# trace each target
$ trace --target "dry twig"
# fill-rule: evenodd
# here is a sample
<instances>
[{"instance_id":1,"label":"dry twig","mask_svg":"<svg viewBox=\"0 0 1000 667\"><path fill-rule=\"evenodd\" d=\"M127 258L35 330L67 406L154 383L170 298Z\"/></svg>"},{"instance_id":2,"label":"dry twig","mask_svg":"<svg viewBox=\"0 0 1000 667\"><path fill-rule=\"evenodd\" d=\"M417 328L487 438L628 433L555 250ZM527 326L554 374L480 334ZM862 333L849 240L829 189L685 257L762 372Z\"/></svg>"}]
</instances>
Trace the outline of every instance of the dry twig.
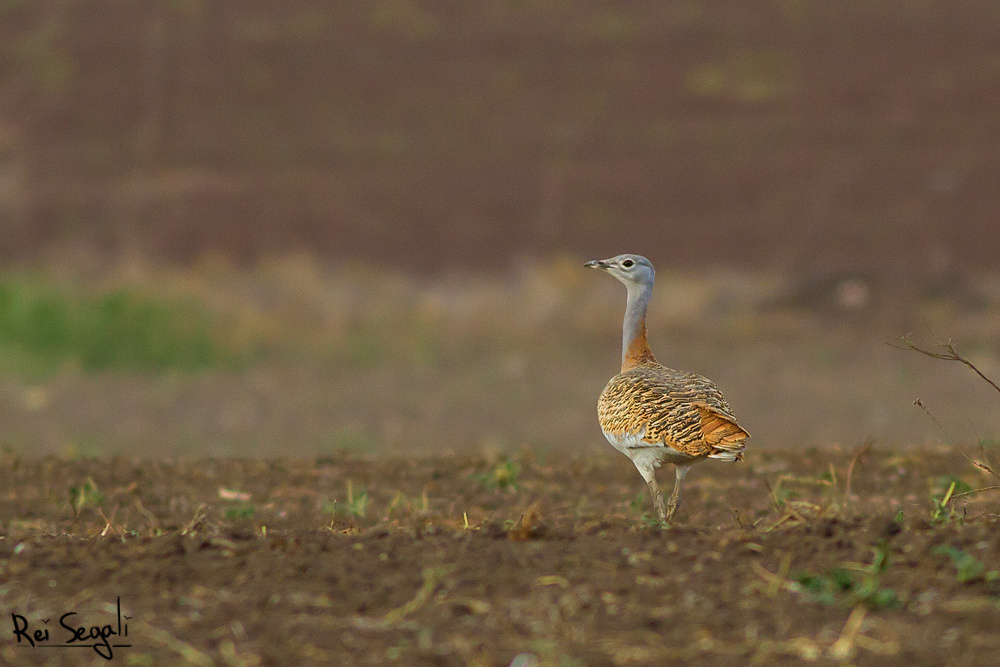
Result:
<instances>
[{"instance_id":1,"label":"dry twig","mask_svg":"<svg viewBox=\"0 0 1000 667\"><path fill-rule=\"evenodd\" d=\"M951 495L950 499L953 500L960 497L971 495L987 491L1000 490L1000 486L990 486L963 492L957 494Z\"/></svg>"},{"instance_id":2,"label":"dry twig","mask_svg":"<svg viewBox=\"0 0 1000 667\"><path fill-rule=\"evenodd\" d=\"M964 364L972 370L996 390L1000 393L1000 387L969 360L958 353L954 346L953 341L949 341L940 345L944 352L937 352L919 347L908 336L904 336L900 339L907 348L932 358L948 361L955 361Z\"/></svg>"},{"instance_id":3,"label":"dry twig","mask_svg":"<svg viewBox=\"0 0 1000 667\"><path fill-rule=\"evenodd\" d=\"M950 340L940 345L944 352L936 352L917 346L908 336L904 336L900 339L908 349L918 352L932 358L948 361L956 361L970 368L981 378L1000 393L1000 386L985 374L968 359L959 354ZM995 477L1000 478L1000 472L996 471L990 464L974 460L963 453L966 459L975 467ZM947 433L938 421L930 412L919 398L913 403L925 412L945 435L950 438ZM956 497L995 489L999 487L987 487L967 492L955 495ZM991 457L981 439L979 445L988 462Z\"/></svg>"}]
</instances>

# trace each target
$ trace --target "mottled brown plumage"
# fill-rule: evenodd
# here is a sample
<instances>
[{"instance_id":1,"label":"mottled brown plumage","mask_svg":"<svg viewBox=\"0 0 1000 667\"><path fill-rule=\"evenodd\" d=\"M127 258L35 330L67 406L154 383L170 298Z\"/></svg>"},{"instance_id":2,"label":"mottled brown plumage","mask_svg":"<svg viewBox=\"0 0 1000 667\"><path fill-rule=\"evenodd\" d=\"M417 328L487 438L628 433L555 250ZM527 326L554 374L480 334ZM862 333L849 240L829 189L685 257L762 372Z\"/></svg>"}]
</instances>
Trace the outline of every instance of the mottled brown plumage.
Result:
<instances>
[{"instance_id":1,"label":"mottled brown plumage","mask_svg":"<svg viewBox=\"0 0 1000 667\"><path fill-rule=\"evenodd\" d=\"M638 364L613 377L602 392L598 404L598 414L602 431L620 438L642 432L641 441L649 446L665 446L691 457L712 457L741 460L747 433L737 424L730 407L716 385L702 376L664 367L653 359L645 359Z\"/></svg>"},{"instance_id":2,"label":"mottled brown plumage","mask_svg":"<svg viewBox=\"0 0 1000 667\"><path fill-rule=\"evenodd\" d=\"M588 267L606 270L628 287L628 300L623 324L622 371L608 382L598 401L598 415L603 434L613 446L631 459L647 483L661 520L665 522L671 519L679 503L680 483L691 464L708 458L740 462L749 435L737 422L728 403L714 383L702 376L665 367L657 362L649 348L646 335L645 317L655 275L650 261L638 255L621 255L612 259L589 262ZM676 481L669 505L665 507L655 479L655 471L664 461L675 465Z\"/></svg>"}]
</instances>

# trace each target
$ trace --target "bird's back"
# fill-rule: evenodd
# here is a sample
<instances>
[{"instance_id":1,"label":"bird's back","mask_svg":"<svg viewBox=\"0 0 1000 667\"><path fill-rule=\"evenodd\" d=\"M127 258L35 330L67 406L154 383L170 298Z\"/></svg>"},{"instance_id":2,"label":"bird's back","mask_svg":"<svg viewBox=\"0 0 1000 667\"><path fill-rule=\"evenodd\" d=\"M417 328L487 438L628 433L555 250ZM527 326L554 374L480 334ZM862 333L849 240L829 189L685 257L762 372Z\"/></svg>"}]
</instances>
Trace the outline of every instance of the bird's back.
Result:
<instances>
[{"instance_id":1,"label":"bird's back","mask_svg":"<svg viewBox=\"0 0 1000 667\"><path fill-rule=\"evenodd\" d=\"M663 446L695 458L707 457L728 460L740 460L749 434L738 425L729 405L715 384L703 376L667 368L654 361L646 361L622 372L611 379L600 396L598 409L601 428L609 438L621 442L632 439L638 447Z\"/></svg>"}]
</instances>

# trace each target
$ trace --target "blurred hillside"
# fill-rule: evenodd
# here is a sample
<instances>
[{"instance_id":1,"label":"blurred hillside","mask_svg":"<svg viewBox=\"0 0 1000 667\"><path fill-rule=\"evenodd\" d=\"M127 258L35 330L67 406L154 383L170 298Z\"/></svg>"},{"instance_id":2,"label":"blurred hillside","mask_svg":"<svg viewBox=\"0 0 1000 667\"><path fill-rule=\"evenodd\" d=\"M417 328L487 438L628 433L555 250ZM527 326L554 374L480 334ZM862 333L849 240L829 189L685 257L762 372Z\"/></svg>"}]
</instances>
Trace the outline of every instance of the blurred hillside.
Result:
<instances>
[{"instance_id":1,"label":"blurred hillside","mask_svg":"<svg viewBox=\"0 0 1000 667\"><path fill-rule=\"evenodd\" d=\"M1000 6L995 2L762 2L689 0L610 3L587 0L489 0L461 4L392 0L346 3L183 0L129 3L100 0L21 0L0 5L0 256L17 260L72 246L183 262L215 252L243 261L303 250L331 260L374 258L410 270L504 268L523 255L561 253L604 256L628 249L677 265L890 270L906 274L993 265L1000 249L995 212L1000 208L997 113L1000 108Z\"/></svg>"}]
</instances>

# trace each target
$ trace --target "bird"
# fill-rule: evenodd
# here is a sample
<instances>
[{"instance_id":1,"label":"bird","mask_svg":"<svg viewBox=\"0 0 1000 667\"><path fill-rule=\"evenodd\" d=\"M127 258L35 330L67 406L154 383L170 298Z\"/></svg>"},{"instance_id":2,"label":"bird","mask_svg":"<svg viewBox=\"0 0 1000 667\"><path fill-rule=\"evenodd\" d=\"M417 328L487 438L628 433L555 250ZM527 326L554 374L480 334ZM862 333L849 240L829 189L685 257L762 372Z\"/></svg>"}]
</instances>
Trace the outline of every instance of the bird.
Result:
<instances>
[{"instance_id":1,"label":"bird","mask_svg":"<svg viewBox=\"0 0 1000 667\"><path fill-rule=\"evenodd\" d=\"M610 379L598 399L598 417L603 434L613 447L630 458L645 481L661 523L669 525L679 505L681 484L691 465L707 459L735 462L742 460L749 433L740 426L723 394L712 381L700 375L668 368L658 362L649 347L646 329L646 315L655 278L654 266L646 257L634 254L622 254L609 259L589 261L583 266L608 272L627 287L627 298L623 329L621 372ZM664 505L663 496L657 485L655 471L664 463L674 464L675 482L668 504Z\"/></svg>"}]
</instances>

